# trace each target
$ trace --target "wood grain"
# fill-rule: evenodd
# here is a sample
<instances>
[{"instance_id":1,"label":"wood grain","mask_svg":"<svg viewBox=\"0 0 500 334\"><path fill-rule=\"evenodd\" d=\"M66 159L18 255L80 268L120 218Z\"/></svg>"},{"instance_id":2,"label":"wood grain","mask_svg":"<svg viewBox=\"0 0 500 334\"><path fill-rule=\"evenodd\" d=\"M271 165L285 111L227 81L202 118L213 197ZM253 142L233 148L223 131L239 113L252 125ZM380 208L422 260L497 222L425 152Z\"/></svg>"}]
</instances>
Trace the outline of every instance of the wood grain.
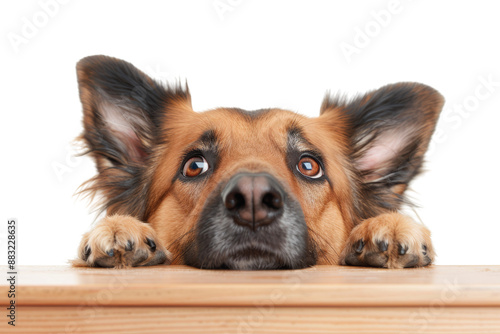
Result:
<instances>
[{"instance_id":1,"label":"wood grain","mask_svg":"<svg viewBox=\"0 0 500 334\"><path fill-rule=\"evenodd\" d=\"M397 333L446 333L450 334L469 333L500 333L500 308L450 308L446 310L431 310L415 308L346 308L316 307L306 308L284 307L280 308L264 307L147 307L107 307L97 308L59 307L25 307L22 311L15 333L166 333L211 333L216 334L233 333L237 334L250 333L268 334L321 333L382 333L386 334Z\"/></svg>"},{"instance_id":2,"label":"wood grain","mask_svg":"<svg viewBox=\"0 0 500 334\"><path fill-rule=\"evenodd\" d=\"M110 306L247 306L265 300L281 306L425 306L431 303L442 303L452 306L500 306L500 266L436 266L428 268L394 270L333 266L317 266L309 269L290 271L225 271L201 270L183 266L161 266L148 268L114 269L55 267L26 267L19 268L19 304L28 306L41 305L59 305L78 306L89 302ZM6 291L7 287L5 280L0 287L0 304L5 305L8 301Z\"/></svg>"},{"instance_id":3,"label":"wood grain","mask_svg":"<svg viewBox=\"0 0 500 334\"><path fill-rule=\"evenodd\" d=\"M395 270L333 266L320 266L296 271L227 271L201 270L184 266L164 266L115 270L113 269L23 266L18 268L16 329L8 327L5 321L0 324L0 332L37 333L322 333L500 333L500 266L435 266L427 268ZM0 305L8 305L7 280L0 281Z\"/></svg>"}]
</instances>

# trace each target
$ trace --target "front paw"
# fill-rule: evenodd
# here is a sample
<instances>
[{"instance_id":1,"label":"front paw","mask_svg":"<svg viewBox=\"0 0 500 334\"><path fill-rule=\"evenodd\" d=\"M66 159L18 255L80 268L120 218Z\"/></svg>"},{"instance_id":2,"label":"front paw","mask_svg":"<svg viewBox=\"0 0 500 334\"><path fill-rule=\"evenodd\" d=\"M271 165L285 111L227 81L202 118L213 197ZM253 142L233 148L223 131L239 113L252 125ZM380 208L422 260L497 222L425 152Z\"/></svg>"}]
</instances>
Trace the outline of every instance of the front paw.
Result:
<instances>
[{"instance_id":1,"label":"front paw","mask_svg":"<svg viewBox=\"0 0 500 334\"><path fill-rule=\"evenodd\" d=\"M146 266L170 263L171 254L161 245L155 232L151 226L136 219L130 216L115 215L106 217L96 225L94 229L84 235L79 247L78 255L80 259L73 261L73 265L78 266L88 266L116 268L142 266Z\"/></svg>"},{"instance_id":2,"label":"front paw","mask_svg":"<svg viewBox=\"0 0 500 334\"><path fill-rule=\"evenodd\" d=\"M392 268L398 268L421 267L429 265L433 262L435 255L431 241L430 232L426 227L413 221L410 217L397 213L387 213L364 221L353 229L349 237L345 247L341 255L341 264L347 265Z\"/></svg>"}]
</instances>

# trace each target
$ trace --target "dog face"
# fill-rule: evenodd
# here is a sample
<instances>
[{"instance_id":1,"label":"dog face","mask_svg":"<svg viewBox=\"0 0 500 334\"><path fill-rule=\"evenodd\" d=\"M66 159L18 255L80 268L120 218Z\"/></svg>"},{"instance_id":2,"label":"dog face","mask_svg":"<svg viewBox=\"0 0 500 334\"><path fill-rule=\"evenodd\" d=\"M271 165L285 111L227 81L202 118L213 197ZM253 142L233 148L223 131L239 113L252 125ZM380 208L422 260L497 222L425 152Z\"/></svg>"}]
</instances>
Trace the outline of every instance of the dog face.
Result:
<instances>
[{"instance_id":1,"label":"dog face","mask_svg":"<svg viewBox=\"0 0 500 334\"><path fill-rule=\"evenodd\" d=\"M80 94L84 112L84 130L82 138L96 162L98 175L88 182L86 189L92 193L101 192L102 206L109 213L131 215L152 225L163 243L174 255L174 263L182 263L202 268L256 269L301 268L317 264L336 264L345 241L353 227L361 220L397 209L404 201L403 194L409 182L419 171L443 101L439 93L427 86L411 83L390 85L349 101L328 97L323 101L319 118L308 118L286 110L268 109L249 111L232 108L221 108L198 113L192 110L188 88L161 86L127 62L102 56L84 58L77 66Z\"/></svg>"},{"instance_id":2,"label":"dog face","mask_svg":"<svg viewBox=\"0 0 500 334\"><path fill-rule=\"evenodd\" d=\"M345 224L351 221L343 218L342 207L334 200L343 196L342 192L350 191L346 173L339 167L346 164L341 153L345 148L336 144L345 142L336 138L340 132L329 132L318 119L311 120L285 110L262 110L250 112L234 109L217 109L200 114L187 110L181 111L178 123L171 122L165 133L175 133L175 148L162 150L150 188L150 194L159 200L150 203L152 212L145 214L162 239L167 241L173 254L183 254L183 262L205 268L297 268L315 264L318 257L316 243L323 241L312 239L315 232L320 235L325 223L338 238L330 240L329 259L335 261L347 232ZM320 138L331 138L331 146Z\"/></svg>"}]
</instances>

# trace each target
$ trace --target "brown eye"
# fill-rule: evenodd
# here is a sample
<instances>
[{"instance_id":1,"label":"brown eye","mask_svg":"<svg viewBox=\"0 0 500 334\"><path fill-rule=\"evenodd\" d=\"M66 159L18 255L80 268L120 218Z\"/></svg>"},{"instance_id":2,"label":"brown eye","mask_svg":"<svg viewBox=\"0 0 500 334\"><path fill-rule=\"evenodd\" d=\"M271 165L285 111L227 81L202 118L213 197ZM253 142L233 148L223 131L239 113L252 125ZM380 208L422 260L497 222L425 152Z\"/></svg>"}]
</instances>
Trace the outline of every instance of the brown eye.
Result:
<instances>
[{"instance_id":1,"label":"brown eye","mask_svg":"<svg viewBox=\"0 0 500 334\"><path fill-rule=\"evenodd\" d=\"M302 157L299 161L297 165L297 170L303 175L310 178L318 178L324 175L323 171L321 167L318 162L314 159L306 156L307 157Z\"/></svg>"},{"instance_id":2,"label":"brown eye","mask_svg":"<svg viewBox=\"0 0 500 334\"><path fill-rule=\"evenodd\" d=\"M206 160L203 156L196 156L191 158L184 164L183 171L183 175L187 177L194 177L200 175L204 173L208 170L208 164Z\"/></svg>"}]
</instances>

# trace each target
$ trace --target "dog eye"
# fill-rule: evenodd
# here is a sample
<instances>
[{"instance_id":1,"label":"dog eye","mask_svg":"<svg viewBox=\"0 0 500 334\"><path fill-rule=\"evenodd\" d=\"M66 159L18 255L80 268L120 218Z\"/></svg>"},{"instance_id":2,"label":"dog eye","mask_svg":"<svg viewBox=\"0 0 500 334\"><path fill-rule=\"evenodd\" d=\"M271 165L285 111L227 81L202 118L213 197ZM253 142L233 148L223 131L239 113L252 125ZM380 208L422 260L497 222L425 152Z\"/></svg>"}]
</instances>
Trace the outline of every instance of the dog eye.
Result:
<instances>
[{"instance_id":1,"label":"dog eye","mask_svg":"<svg viewBox=\"0 0 500 334\"><path fill-rule=\"evenodd\" d=\"M206 172L207 171L209 166L206 160L203 156L196 156L191 158L184 164L183 171L183 175L187 177L194 177L202 174Z\"/></svg>"},{"instance_id":2,"label":"dog eye","mask_svg":"<svg viewBox=\"0 0 500 334\"><path fill-rule=\"evenodd\" d=\"M302 157L299 161L297 165L297 170L303 175L309 178L319 178L324 175L324 173L319 163L314 159L310 157Z\"/></svg>"}]
</instances>

